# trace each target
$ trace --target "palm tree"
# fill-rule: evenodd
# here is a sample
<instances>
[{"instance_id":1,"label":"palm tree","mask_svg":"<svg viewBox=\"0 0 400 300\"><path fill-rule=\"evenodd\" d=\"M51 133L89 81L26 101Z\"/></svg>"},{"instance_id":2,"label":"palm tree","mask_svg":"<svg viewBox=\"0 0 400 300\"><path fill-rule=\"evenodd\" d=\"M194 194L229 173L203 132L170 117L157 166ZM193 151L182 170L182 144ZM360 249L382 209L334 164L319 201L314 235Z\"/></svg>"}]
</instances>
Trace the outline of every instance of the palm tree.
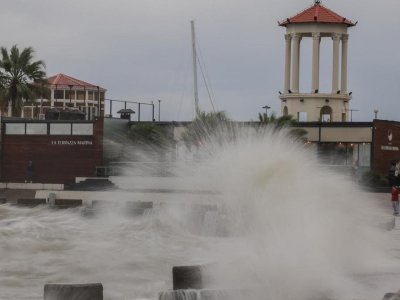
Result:
<instances>
[{"instance_id":1,"label":"palm tree","mask_svg":"<svg viewBox=\"0 0 400 300\"><path fill-rule=\"evenodd\" d=\"M214 140L221 142L231 139L234 135L234 130L232 121L228 117L224 111L211 112L207 113L202 111L197 113L197 115L190 125L186 128L185 132L182 134L182 138L188 148L191 148L192 145L199 146L209 141Z\"/></svg>"},{"instance_id":2,"label":"palm tree","mask_svg":"<svg viewBox=\"0 0 400 300\"><path fill-rule=\"evenodd\" d=\"M292 115L281 115L283 116L277 118L274 113L270 115L272 116L268 117L265 113L263 114L259 113L259 120L260 128L267 126L268 126L274 130L272 131L278 131L284 128L290 128L289 132L288 130L289 135L297 139L305 139L306 134L307 136L307 131L301 128L295 128L294 125L298 122L294 119Z\"/></svg>"},{"instance_id":3,"label":"palm tree","mask_svg":"<svg viewBox=\"0 0 400 300\"><path fill-rule=\"evenodd\" d=\"M0 100L4 108L8 102L9 110L9 116L20 116L23 104L23 100L27 101L31 101L37 98L40 94L44 93L46 81L46 73L44 70L45 66L44 62L40 60L32 62L34 51L32 47L24 48L21 52L18 48L16 44L10 49L10 53L6 48L1 47L0 72Z\"/></svg>"}]
</instances>

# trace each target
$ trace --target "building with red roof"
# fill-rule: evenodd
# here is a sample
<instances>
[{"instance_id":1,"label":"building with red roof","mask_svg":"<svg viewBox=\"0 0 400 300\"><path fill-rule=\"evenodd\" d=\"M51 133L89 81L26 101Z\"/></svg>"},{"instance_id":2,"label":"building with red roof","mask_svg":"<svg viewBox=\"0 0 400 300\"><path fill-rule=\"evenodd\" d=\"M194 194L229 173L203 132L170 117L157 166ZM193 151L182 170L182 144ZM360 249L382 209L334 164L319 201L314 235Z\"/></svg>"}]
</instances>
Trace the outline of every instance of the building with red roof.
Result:
<instances>
[{"instance_id":1,"label":"building with red roof","mask_svg":"<svg viewBox=\"0 0 400 300\"><path fill-rule=\"evenodd\" d=\"M348 41L349 37L347 29L357 24L324 6L319 0L316 0L313 5L298 13L278 23L281 26L286 28L286 33L285 37L286 43L284 90L280 97L281 101L281 107L283 115L294 115L299 121L314 122L322 121L331 122L344 122L349 120L349 103L351 99L351 93L348 92L347 77ZM322 91L319 84L320 74L320 48L321 40L331 40L333 49L332 62L332 89L328 91ZM306 38L313 38L312 55L312 83L310 89L306 91L300 89L300 58L301 41Z\"/></svg>"},{"instance_id":2,"label":"building with red roof","mask_svg":"<svg viewBox=\"0 0 400 300\"><path fill-rule=\"evenodd\" d=\"M290 24L308 24L312 23L323 24L342 24L350 27L356 25L352 21L347 19L348 18L343 17L329 9L321 4L321 1L315 1L315 4L292 17L285 20L279 23L280 26L287 26Z\"/></svg>"},{"instance_id":3,"label":"building with red roof","mask_svg":"<svg viewBox=\"0 0 400 300\"><path fill-rule=\"evenodd\" d=\"M24 106L23 113L23 117L30 118L36 118L43 117L49 109L65 110L66 109L79 109L85 112L87 118L91 118L94 115L104 114L104 105L106 89L97 85L89 83L61 73L56 75L52 76L47 79L48 82L49 94L40 99L37 99L35 105L28 104Z\"/></svg>"}]
</instances>

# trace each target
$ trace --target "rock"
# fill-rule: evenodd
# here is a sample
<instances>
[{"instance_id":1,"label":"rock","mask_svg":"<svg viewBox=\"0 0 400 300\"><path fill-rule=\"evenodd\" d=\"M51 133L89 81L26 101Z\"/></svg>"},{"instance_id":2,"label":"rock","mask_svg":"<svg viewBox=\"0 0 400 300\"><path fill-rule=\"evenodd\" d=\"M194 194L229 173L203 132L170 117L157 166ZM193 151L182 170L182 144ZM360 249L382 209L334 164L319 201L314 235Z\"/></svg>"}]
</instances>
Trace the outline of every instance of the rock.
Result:
<instances>
[{"instance_id":1,"label":"rock","mask_svg":"<svg viewBox=\"0 0 400 300\"><path fill-rule=\"evenodd\" d=\"M103 287L101 283L94 283L92 284L46 284L44 287L44 300L103 300Z\"/></svg>"},{"instance_id":2,"label":"rock","mask_svg":"<svg viewBox=\"0 0 400 300\"><path fill-rule=\"evenodd\" d=\"M203 289L203 283L201 271L201 266L175 266L172 271L173 273L173 290L199 289Z\"/></svg>"},{"instance_id":3,"label":"rock","mask_svg":"<svg viewBox=\"0 0 400 300\"><path fill-rule=\"evenodd\" d=\"M400 300L400 291L396 293L386 293L384 296L383 300Z\"/></svg>"}]
</instances>

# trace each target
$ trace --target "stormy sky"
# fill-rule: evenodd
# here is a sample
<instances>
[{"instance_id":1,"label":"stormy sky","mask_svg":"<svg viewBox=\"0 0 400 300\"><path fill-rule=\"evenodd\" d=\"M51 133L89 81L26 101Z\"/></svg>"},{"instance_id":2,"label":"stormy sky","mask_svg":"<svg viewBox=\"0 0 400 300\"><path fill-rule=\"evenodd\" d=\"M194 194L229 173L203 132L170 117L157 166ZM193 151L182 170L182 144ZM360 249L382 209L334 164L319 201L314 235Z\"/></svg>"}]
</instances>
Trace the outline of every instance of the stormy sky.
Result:
<instances>
[{"instance_id":1,"label":"stormy sky","mask_svg":"<svg viewBox=\"0 0 400 300\"><path fill-rule=\"evenodd\" d=\"M161 120L191 120L194 114L193 88L190 31L190 20L196 20L196 30L205 76L208 80L208 86L217 110L224 110L234 120L256 120L264 105L269 105L279 115L281 110L277 92L283 88L284 54L284 28L277 26L277 22L293 15L313 4L313 0L283 1L279 0L69 0L2 0L0 15L0 45L9 48L16 43L21 47L32 46L36 51L36 58L46 61L48 76L63 73L108 89L107 98L156 103L155 115L158 119L158 99L161 99ZM378 118L400 121L400 37L399 0L374 1L370 0L324 0L323 4L346 18L359 22L357 26L350 29L349 52L349 91L353 91L352 109L359 110L353 112L353 121L371 121L374 115L373 109L379 109ZM329 91L331 87L332 41L324 38L321 50L321 91ZM304 39L302 44L301 75L301 90L308 92L311 87L311 39ZM213 109L199 69L200 108L207 111ZM150 120L150 106L144 106L141 118ZM118 109L116 102L113 109Z\"/></svg>"}]
</instances>

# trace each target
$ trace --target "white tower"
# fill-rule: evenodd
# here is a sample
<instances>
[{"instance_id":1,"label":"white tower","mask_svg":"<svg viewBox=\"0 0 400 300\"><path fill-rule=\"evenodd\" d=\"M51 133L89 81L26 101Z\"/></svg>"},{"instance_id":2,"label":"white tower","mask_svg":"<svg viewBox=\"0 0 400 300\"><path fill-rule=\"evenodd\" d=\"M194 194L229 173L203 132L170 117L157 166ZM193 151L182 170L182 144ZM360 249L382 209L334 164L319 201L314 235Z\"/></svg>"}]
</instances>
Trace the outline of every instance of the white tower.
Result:
<instances>
[{"instance_id":1,"label":"white tower","mask_svg":"<svg viewBox=\"0 0 400 300\"><path fill-rule=\"evenodd\" d=\"M348 27L356 26L356 24L330 10L321 4L319 0L316 0L314 5L298 14L279 23L280 26L286 27L286 33L285 37L286 43L285 68L284 91L280 97L281 101L282 115L292 115L300 121L310 121L341 122L348 121L349 102L352 95L348 93L347 80L348 32ZM320 43L322 38L327 38L332 39L333 49L332 87L331 91L326 92L320 91L319 83L320 69ZM300 91L300 56L301 42L303 38L313 38L312 55L312 82L309 92Z\"/></svg>"}]
</instances>

